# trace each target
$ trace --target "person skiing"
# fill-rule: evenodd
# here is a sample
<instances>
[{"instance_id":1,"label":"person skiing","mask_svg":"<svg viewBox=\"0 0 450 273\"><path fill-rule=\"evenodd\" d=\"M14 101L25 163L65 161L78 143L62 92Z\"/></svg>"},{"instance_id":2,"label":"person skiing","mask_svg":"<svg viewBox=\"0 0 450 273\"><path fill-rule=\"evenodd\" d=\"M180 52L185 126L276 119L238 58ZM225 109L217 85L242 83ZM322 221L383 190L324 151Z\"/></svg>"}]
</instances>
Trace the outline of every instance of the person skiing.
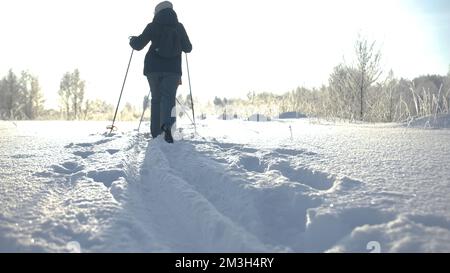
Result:
<instances>
[{"instance_id":1,"label":"person skiing","mask_svg":"<svg viewBox=\"0 0 450 273\"><path fill-rule=\"evenodd\" d=\"M172 127L176 120L176 117L172 117L172 110L175 106L177 88L181 84L182 68L182 60L181 56L182 52L189 53L192 51L192 46L184 26L178 20L177 13L174 11L172 2L165 1L158 4L155 8L153 21L147 25L141 35L137 36L132 36L130 40L130 46L135 50L141 51L150 41L151 45L145 58L144 69L144 74L147 78L150 87L151 95L151 134L154 139L164 132L164 138L166 142L173 143L173 139L171 131Z\"/></svg>"}]
</instances>

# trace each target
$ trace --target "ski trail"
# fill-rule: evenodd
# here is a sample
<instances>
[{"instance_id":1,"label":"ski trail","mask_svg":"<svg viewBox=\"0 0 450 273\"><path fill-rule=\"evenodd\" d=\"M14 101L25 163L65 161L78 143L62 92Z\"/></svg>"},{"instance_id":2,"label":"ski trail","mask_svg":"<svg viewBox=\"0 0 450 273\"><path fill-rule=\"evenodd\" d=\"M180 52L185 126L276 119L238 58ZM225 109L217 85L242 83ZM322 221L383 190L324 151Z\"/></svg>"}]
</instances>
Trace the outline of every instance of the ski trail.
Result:
<instances>
[{"instance_id":1,"label":"ski trail","mask_svg":"<svg viewBox=\"0 0 450 273\"><path fill-rule=\"evenodd\" d=\"M247 231L257 237L260 241L278 251L297 251L301 245L302 234L305 230L307 211L320 205L322 202L315 189L298 183L291 183L284 177L276 172L271 172L261 175L259 170L255 170L256 174L252 173L247 169L240 168L238 164L227 164L225 158L217 161L206 150L213 149L215 155L227 154L228 146L218 147L213 143L197 143L201 148L189 142L179 142L171 146L165 145L160 148L167 156L167 160L171 170L183 178L219 211L230 219L237 225L244 227ZM246 155L241 150L253 152L257 151L249 148L239 147L237 163ZM250 164L254 164L246 160Z\"/></svg>"},{"instance_id":2,"label":"ski trail","mask_svg":"<svg viewBox=\"0 0 450 273\"><path fill-rule=\"evenodd\" d=\"M181 177L216 208L221 213L256 237L263 243L278 251L297 252L323 252L333 248L338 242L362 226L370 225L386 224L396 219L394 214L369 207L349 208L335 208L328 197L337 193L345 194L363 186L363 182L343 176L335 175L296 163L297 157L315 157L319 155L303 150L257 149L243 145L201 141L182 141L171 145L163 145L159 148L166 154L164 165L168 164L170 171ZM365 250L365 243L359 246Z\"/></svg>"},{"instance_id":3,"label":"ski trail","mask_svg":"<svg viewBox=\"0 0 450 273\"><path fill-rule=\"evenodd\" d=\"M129 186L130 194L139 195L141 210L138 214L141 222L150 227L157 241L164 242L170 251L191 252L229 252L233 251L244 252L266 252L272 250L263 244L253 235L224 215L188 182L174 172L162 147L166 145L161 139L151 141L147 149L140 177L134 184Z\"/></svg>"}]
</instances>

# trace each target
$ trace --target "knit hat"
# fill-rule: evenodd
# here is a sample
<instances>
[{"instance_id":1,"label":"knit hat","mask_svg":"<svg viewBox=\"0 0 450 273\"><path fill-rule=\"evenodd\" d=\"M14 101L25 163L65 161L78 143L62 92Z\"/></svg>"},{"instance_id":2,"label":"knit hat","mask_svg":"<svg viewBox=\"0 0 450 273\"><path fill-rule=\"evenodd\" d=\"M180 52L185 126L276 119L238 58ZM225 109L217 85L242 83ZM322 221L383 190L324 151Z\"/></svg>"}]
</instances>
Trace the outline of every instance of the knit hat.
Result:
<instances>
[{"instance_id":1,"label":"knit hat","mask_svg":"<svg viewBox=\"0 0 450 273\"><path fill-rule=\"evenodd\" d=\"M173 9L173 4L169 1L164 1L160 3L155 7L155 11L154 13L155 15L159 12L164 9L169 9L167 8Z\"/></svg>"}]
</instances>

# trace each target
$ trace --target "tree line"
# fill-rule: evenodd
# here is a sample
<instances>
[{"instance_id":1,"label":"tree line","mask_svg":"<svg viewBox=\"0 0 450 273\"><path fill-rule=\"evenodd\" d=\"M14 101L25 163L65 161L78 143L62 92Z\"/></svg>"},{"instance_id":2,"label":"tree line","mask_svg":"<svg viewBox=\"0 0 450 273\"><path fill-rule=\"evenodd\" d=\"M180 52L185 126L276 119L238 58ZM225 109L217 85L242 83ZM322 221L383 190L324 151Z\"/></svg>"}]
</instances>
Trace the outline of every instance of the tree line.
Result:
<instances>
[{"instance_id":1,"label":"tree line","mask_svg":"<svg viewBox=\"0 0 450 273\"><path fill-rule=\"evenodd\" d=\"M412 80L401 78L397 78L391 69L383 78L384 72L380 64L382 56L381 52L376 46L376 42L369 42L365 37L359 37L354 47L355 61L351 64L343 62L337 65L329 77L328 84L317 88L300 87L280 95L266 92L259 93L249 92L246 99L215 98L213 102L203 107L205 111L214 113L220 116L224 113L245 118L257 113L271 117L275 117L284 112L297 112L306 114L312 117L320 117L330 119L343 119L353 121L382 122L402 122L419 117L442 114L449 114L450 98L450 67L447 75L425 75L417 77Z\"/></svg>"},{"instance_id":2,"label":"tree line","mask_svg":"<svg viewBox=\"0 0 450 273\"><path fill-rule=\"evenodd\" d=\"M255 114L262 114L269 117L276 117L283 112L298 112L313 117L320 117L330 119L343 119L353 121L384 122L401 122L424 116L443 114L449 114L450 102L450 66L448 75L424 75L411 79L397 78L392 70L386 74L381 65L382 55L375 42L369 42L365 37L358 37L354 47L354 61L350 63L342 62L334 67L327 83L318 88L299 87L283 94L249 92L246 98L238 99L216 97L213 101L206 104L200 104L194 99L197 114L213 114L221 118L247 118ZM78 120L111 120L115 107L102 100L86 100L86 85L76 68L73 72L67 72L61 77L59 92L59 110L44 109L44 97L37 77L25 71L18 76L11 70L0 81L0 119L55 119ZM119 120L138 120L142 111L127 102L119 114ZM178 113L181 118L191 106L192 97L179 95L176 100L185 107Z\"/></svg>"},{"instance_id":3,"label":"tree line","mask_svg":"<svg viewBox=\"0 0 450 273\"><path fill-rule=\"evenodd\" d=\"M54 120L58 119L67 120L111 120L115 109L114 106L100 99L90 100L86 98L86 86L85 81L80 77L80 72L77 68L72 72L67 72L62 76L58 92L59 102L59 106L57 110L53 109L46 109L44 96L38 78L27 71L22 71L18 77L11 68L7 74L0 81L0 119L9 120L32 120L39 119ZM140 115L139 110L129 103L126 103L119 115L119 120L136 120Z\"/></svg>"},{"instance_id":4,"label":"tree line","mask_svg":"<svg viewBox=\"0 0 450 273\"><path fill-rule=\"evenodd\" d=\"M9 70L8 74L0 80L0 119L35 119L44 113L44 100L39 83L38 78L25 71L21 72L20 76L18 76L11 70Z\"/></svg>"}]
</instances>

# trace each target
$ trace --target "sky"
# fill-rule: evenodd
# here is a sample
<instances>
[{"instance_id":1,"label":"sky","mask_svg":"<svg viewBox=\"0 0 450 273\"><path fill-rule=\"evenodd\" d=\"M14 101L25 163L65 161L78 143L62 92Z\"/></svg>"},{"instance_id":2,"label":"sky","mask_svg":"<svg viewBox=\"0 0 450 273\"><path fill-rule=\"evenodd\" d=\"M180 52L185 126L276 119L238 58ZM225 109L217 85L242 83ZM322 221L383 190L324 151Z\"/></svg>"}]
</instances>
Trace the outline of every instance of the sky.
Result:
<instances>
[{"instance_id":1,"label":"sky","mask_svg":"<svg viewBox=\"0 0 450 273\"><path fill-rule=\"evenodd\" d=\"M249 91L283 93L294 89L298 86L317 87L327 83L334 66L342 62L352 63L354 44L359 34L376 41L382 53L382 66L385 71L392 69L397 77L413 78L425 74L446 74L450 64L450 0L308 0L173 0L174 8L189 34L194 50L188 55L193 95L203 102L218 97L245 97ZM0 44L0 76L4 76L11 67L17 73L24 69L39 77L46 100L47 107L57 108L59 83L64 73L78 68L86 84L86 92L89 99L100 98L113 104L117 102L131 51L128 42L129 35L138 35L152 19L154 7L160 1L142 0L1 0L0 32L2 36ZM123 97L124 102L141 105L142 99L149 91L148 83L142 72L147 48L134 54ZM183 57L183 85L179 88L178 94L188 95L189 91L185 62Z\"/></svg>"}]
</instances>

